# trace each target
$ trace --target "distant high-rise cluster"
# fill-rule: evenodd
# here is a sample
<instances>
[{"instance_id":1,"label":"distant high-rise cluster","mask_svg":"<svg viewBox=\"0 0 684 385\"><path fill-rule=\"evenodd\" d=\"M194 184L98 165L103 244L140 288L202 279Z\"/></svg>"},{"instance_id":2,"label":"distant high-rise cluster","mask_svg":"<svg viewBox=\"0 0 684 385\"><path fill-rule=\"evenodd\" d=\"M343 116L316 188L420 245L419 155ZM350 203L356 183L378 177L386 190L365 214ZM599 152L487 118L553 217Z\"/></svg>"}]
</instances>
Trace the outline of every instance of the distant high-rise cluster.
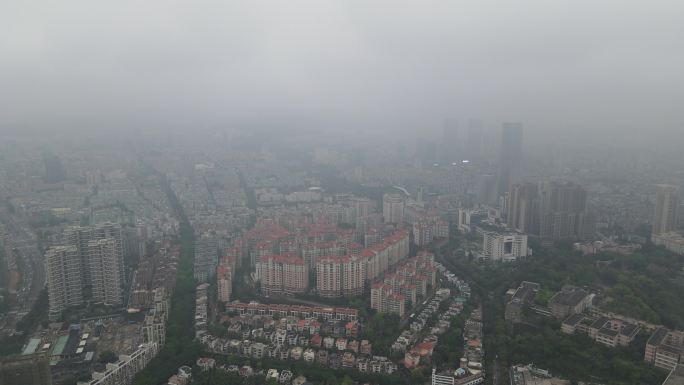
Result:
<instances>
[{"instance_id":1,"label":"distant high-rise cluster","mask_svg":"<svg viewBox=\"0 0 684 385\"><path fill-rule=\"evenodd\" d=\"M50 316L54 319L58 318L64 310L71 306L78 306L87 301L113 306L121 305L123 301L123 287L125 276L123 258L121 226L109 223L83 227L78 226L69 228L65 231L66 245L52 247L46 251L45 258L48 292L50 304Z\"/></svg>"},{"instance_id":2,"label":"distant high-rise cluster","mask_svg":"<svg viewBox=\"0 0 684 385\"><path fill-rule=\"evenodd\" d=\"M513 123L509 122L503 124L502 131L502 137L500 147L500 152L498 162L497 184L499 197L508 192L511 185L518 182L522 176L522 155L523 125L520 123Z\"/></svg>"},{"instance_id":3,"label":"distant high-rise cluster","mask_svg":"<svg viewBox=\"0 0 684 385\"><path fill-rule=\"evenodd\" d=\"M543 239L552 240L579 239L588 239L593 235L595 226L593 216L587 211L587 194L584 188L576 184L568 182L550 181L538 185L530 183L514 184L507 195L507 224L509 228L525 233L537 235Z\"/></svg>"}]
</instances>

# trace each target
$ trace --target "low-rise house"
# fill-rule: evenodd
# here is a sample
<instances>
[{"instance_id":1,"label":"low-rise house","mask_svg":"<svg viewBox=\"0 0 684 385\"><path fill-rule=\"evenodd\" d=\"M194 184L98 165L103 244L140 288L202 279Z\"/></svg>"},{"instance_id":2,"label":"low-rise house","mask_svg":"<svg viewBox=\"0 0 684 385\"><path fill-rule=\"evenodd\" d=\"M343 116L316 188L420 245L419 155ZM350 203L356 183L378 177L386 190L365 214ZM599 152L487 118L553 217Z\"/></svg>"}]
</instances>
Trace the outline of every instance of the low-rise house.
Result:
<instances>
[{"instance_id":1,"label":"low-rise house","mask_svg":"<svg viewBox=\"0 0 684 385\"><path fill-rule=\"evenodd\" d=\"M202 357L197 359L196 364L197 366L203 370L209 370L214 368L216 364L216 360L212 358L208 358Z\"/></svg>"},{"instance_id":2,"label":"low-rise house","mask_svg":"<svg viewBox=\"0 0 684 385\"><path fill-rule=\"evenodd\" d=\"M277 369L274 369L272 368L268 370L266 375L265 378L266 381L271 380L275 380L276 382L279 378L279 373Z\"/></svg>"},{"instance_id":3,"label":"low-rise house","mask_svg":"<svg viewBox=\"0 0 684 385\"><path fill-rule=\"evenodd\" d=\"M242 377L248 377L252 376L254 372L252 367L247 365L243 366L242 366L239 371L239 375Z\"/></svg>"},{"instance_id":4,"label":"low-rise house","mask_svg":"<svg viewBox=\"0 0 684 385\"><path fill-rule=\"evenodd\" d=\"M319 334L313 334L309 340L309 345L313 347L320 347L323 339L322 338Z\"/></svg>"},{"instance_id":5,"label":"low-rise house","mask_svg":"<svg viewBox=\"0 0 684 385\"><path fill-rule=\"evenodd\" d=\"M360 358L358 359L357 360L357 370L363 373L367 373L368 372L368 368L369 360L365 358Z\"/></svg>"},{"instance_id":6,"label":"low-rise house","mask_svg":"<svg viewBox=\"0 0 684 385\"><path fill-rule=\"evenodd\" d=\"M331 337L328 336L323 339L323 346L327 349L332 349L335 345L335 338Z\"/></svg>"},{"instance_id":7,"label":"low-rise house","mask_svg":"<svg viewBox=\"0 0 684 385\"><path fill-rule=\"evenodd\" d=\"M327 350L319 350L316 354L316 361L321 365L328 365L329 359L329 355Z\"/></svg>"},{"instance_id":8,"label":"low-rise house","mask_svg":"<svg viewBox=\"0 0 684 385\"><path fill-rule=\"evenodd\" d=\"M305 362L309 363L314 362L315 358L315 353L313 349L309 348L303 352L303 358Z\"/></svg>"},{"instance_id":9,"label":"low-rise house","mask_svg":"<svg viewBox=\"0 0 684 385\"><path fill-rule=\"evenodd\" d=\"M301 347L297 346L294 346L290 351L290 358L293 360L299 360L302 358L303 350Z\"/></svg>"},{"instance_id":10,"label":"low-rise house","mask_svg":"<svg viewBox=\"0 0 684 385\"><path fill-rule=\"evenodd\" d=\"M283 370L280 374L278 381L281 384L289 384L292 379L293 375L291 371L289 370Z\"/></svg>"},{"instance_id":11,"label":"low-rise house","mask_svg":"<svg viewBox=\"0 0 684 385\"><path fill-rule=\"evenodd\" d=\"M372 346L369 342L368 340L362 340L359 347L359 352L364 355L371 355L372 353Z\"/></svg>"},{"instance_id":12,"label":"low-rise house","mask_svg":"<svg viewBox=\"0 0 684 385\"><path fill-rule=\"evenodd\" d=\"M345 352L342 356L341 361L341 365L343 368L350 369L354 367L356 362L356 359L353 353L349 352Z\"/></svg>"},{"instance_id":13,"label":"low-rise house","mask_svg":"<svg viewBox=\"0 0 684 385\"><path fill-rule=\"evenodd\" d=\"M268 346L264 344L259 342L255 342L257 343L252 344L251 352L252 357L259 359L263 358L267 347Z\"/></svg>"},{"instance_id":14,"label":"low-rise house","mask_svg":"<svg viewBox=\"0 0 684 385\"><path fill-rule=\"evenodd\" d=\"M338 338L336 341L335 345L338 351L343 351L347 349L347 340L344 338Z\"/></svg>"}]
</instances>

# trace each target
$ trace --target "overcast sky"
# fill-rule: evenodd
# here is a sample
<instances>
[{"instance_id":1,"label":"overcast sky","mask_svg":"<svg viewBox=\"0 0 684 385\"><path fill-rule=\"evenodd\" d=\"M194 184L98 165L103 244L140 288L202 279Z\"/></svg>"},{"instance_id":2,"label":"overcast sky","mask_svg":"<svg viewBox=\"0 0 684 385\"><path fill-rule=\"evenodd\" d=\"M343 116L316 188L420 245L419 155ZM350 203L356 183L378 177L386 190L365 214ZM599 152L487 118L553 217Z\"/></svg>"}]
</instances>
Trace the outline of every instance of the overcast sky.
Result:
<instances>
[{"instance_id":1,"label":"overcast sky","mask_svg":"<svg viewBox=\"0 0 684 385\"><path fill-rule=\"evenodd\" d=\"M142 1L50 1L0 1L0 124L11 127L18 124L54 130L75 127L95 130L116 127L190 129L243 124L247 122L304 122L322 130L373 129L377 132L438 132L444 118L466 119L479 116L492 126L506 120L524 121L528 132L602 139L610 135L638 138L654 135L684 144L684 3L680 0L456 1L298 0Z\"/></svg>"}]
</instances>

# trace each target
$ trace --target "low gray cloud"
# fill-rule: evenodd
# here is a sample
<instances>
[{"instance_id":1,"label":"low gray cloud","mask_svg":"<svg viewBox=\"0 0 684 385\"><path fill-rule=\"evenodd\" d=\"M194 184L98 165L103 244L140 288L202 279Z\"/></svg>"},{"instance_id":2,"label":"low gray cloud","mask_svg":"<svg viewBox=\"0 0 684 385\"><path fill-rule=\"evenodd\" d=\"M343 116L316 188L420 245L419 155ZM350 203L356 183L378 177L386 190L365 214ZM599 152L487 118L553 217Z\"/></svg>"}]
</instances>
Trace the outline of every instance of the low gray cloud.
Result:
<instances>
[{"instance_id":1,"label":"low gray cloud","mask_svg":"<svg viewBox=\"0 0 684 385\"><path fill-rule=\"evenodd\" d=\"M523 120L531 134L591 139L668 137L680 142L684 136L684 113L680 105L684 97L684 52L681 48L684 26L681 20L684 2L663 0L655 2L619 1L362 1L358 0L260 1L119 1L109 2L83 1L4 1L0 6L0 124L23 124L45 130L61 130L70 127L93 129L117 127L194 129L252 121L298 119L314 122L322 131L348 128L376 130L380 133L438 132L443 119L481 117L492 124L505 120Z\"/></svg>"}]
</instances>

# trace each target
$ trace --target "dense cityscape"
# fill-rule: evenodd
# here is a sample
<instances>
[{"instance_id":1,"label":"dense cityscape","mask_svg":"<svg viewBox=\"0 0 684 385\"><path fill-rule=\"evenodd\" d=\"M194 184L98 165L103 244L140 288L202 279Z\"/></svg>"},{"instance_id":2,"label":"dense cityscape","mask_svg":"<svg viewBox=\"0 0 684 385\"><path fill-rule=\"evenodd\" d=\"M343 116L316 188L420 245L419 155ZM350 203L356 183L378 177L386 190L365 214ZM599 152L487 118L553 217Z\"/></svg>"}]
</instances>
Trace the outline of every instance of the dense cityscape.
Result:
<instances>
[{"instance_id":1,"label":"dense cityscape","mask_svg":"<svg viewBox=\"0 0 684 385\"><path fill-rule=\"evenodd\" d=\"M654 171L638 179L628 178L599 182L579 164L592 160L583 156L540 171L528 167L524 149L525 131L520 122L485 129L478 119L460 125L446 124L438 142L417 142L415 147L345 149L332 146L302 148L294 158L287 146L267 142L258 152L234 142L193 146L170 143L141 152L126 148L39 150L18 141L3 148L1 184L3 383L100 385L121 384L220 384L261 383L304 384L403 383L407 384L662 383L684 358L684 317L681 290L684 283L684 205L680 202L681 168L665 169L655 163L638 164ZM482 140L487 134L500 136L493 144Z\"/></svg>"},{"instance_id":2,"label":"dense cityscape","mask_svg":"<svg viewBox=\"0 0 684 385\"><path fill-rule=\"evenodd\" d=\"M684 385L684 49L684 1L654 1L288 0L23 1L0 1L0 385Z\"/></svg>"}]
</instances>

